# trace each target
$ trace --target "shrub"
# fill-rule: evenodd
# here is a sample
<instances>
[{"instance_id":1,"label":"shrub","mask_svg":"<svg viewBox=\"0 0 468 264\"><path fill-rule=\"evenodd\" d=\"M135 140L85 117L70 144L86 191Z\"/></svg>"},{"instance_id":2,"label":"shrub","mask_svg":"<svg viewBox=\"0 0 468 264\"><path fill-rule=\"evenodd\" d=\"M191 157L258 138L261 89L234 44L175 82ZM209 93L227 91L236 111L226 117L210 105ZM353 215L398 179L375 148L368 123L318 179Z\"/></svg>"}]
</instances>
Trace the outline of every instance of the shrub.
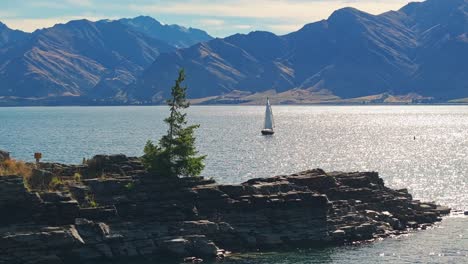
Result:
<instances>
[{"instance_id":1,"label":"shrub","mask_svg":"<svg viewBox=\"0 0 468 264\"><path fill-rule=\"evenodd\" d=\"M0 176L4 176L15 175L20 176L26 178L31 176L32 172L32 166L29 165L24 162L20 161L17 161L13 159L8 159L0 163Z\"/></svg>"},{"instance_id":2,"label":"shrub","mask_svg":"<svg viewBox=\"0 0 468 264\"><path fill-rule=\"evenodd\" d=\"M63 182L59 177L55 176L51 179L51 180L48 185L49 190L56 190L60 187L63 186Z\"/></svg>"},{"instance_id":3,"label":"shrub","mask_svg":"<svg viewBox=\"0 0 468 264\"><path fill-rule=\"evenodd\" d=\"M93 208L97 208L99 205L95 200L94 196L88 193L88 195L87 193L85 199L89 206Z\"/></svg>"},{"instance_id":4,"label":"shrub","mask_svg":"<svg viewBox=\"0 0 468 264\"><path fill-rule=\"evenodd\" d=\"M79 173L75 173L73 177L76 182L81 182L82 179L82 175Z\"/></svg>"}]
</instances>

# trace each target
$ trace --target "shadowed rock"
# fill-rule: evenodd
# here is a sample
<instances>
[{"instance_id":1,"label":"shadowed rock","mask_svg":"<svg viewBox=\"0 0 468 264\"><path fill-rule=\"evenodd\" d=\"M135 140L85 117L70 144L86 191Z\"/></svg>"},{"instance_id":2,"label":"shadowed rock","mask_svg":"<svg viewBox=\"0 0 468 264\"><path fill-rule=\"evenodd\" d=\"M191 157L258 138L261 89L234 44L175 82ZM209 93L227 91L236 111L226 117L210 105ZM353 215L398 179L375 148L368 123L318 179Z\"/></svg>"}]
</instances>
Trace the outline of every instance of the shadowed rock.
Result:
<instances>
[{"instance_id":1,"label":"shadowed rock","mask_svg":"<svg viewBox=\"0 0 468 264\"><path fill-rule=\"evenodd\" d=\"M93 159L95 168L104 171L111 169L110 174L80 181L63 178L66 186L63 191L32 193L25 190L20 177L0 177L0 214L15 216L14 218L3 218L0 230L0 262L17 263L43 263L45 257L61 264L71 260L85 261L103 258L111 259L124 257L165 256L180 258L214 258L223 256L225 250L242 252L269 249L283 249L321 245L339 245L354 242L372 240L405 233L409 229L424 228L440 220L442 215L450 212L449 208L413 200L407 190L394 190L387 187L376 172L361 172L349 173L341 172L327 173L319 169L268 178L253 179L238 185L217 185L214 181L201 178L171 178L154 176L140 170L141 164L138 159L119 156L98 156ZM126 166L132 167L128 174L115 174L117 166L122 172Z\"/></svg>"}]
</instances>

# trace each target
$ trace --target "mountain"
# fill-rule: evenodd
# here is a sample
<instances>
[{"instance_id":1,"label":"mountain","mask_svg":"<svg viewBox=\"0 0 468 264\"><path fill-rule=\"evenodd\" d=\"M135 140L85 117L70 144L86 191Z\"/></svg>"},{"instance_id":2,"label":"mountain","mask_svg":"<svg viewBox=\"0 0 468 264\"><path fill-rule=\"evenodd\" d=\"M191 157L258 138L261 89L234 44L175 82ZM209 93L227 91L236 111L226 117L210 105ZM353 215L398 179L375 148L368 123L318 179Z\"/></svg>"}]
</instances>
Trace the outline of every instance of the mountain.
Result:
<instances>
[{"instance_id":1,"label":"mountain","mask_svg":"<svg viewBox=\"0 0 468 264\"><path fill-rule=\"evenodd\" d=\"M416 92L427 91L429 95L444 98L457 98L468 97L468 83L467 79L468 65L468 56L468 0L432 0L417 4L413 3L403 8L402 12L410 18L409 22L411 26L418 35L418 39L420 42L420 47L415 55L415 61L419 67L415 73L412 84Z\"/></svg>"},{"instance_id":2,"label":"mountain","mask_svg":"<svg viewBox=\"0 0 468 264\"><path fill-rule=\"evenodd\" d=\"M127 84L134 80L137 73L141 71L158 57L161 52L167 52L175 49L168 44L132 30L117 21L95 23L85 20L78 20L34 32L28 40L15 46L0 54L0 58L3 62L0 69L0 94L24 97L30 96L39 97L68 95L73 96L81 96L93 93L92 89L107 81Z\"/></svg>"},{"instance_id":3,"label":"mountain","mask_svg":"<svg viewBox=\"0 0 468 264\"><path fill-rule=\"evenodd\" d=\"M186 48L198 43L208 41L214 39L207 33L199 29L191 28L187 28L177 25L163 25L158 21L151 17L147 16L141 16L131 19L120 19L119 21L124 24L131 27L136 30L149 36L163 41L177 48Z\"/></svg>"},{"instance_id":4,"label":"mountain","mask_svg":"<svg viewBox=\"0 0 468 264\"><path fill-rule=\"evenodd\" d=\"M17 42L25 40L28 36L30 34L17 30L13 30L9 28L4 24L0 22L0 48L1 48L6 45Z\"/></svg>"},{"instance_id":5,"label":"mountain","mask_svg":"<svg viewBox=\"0 0 468 264\"><path fill-rule=\"evenodd\" d=\"M180 67L186 68L189 97L199 103L258 103L267 95L276 103L348 103L411 102L465 102L468 96L468 38L468 0L428 0L409 4L399 10L373 15L351 8L338 9L328 19L306 25L298 31L282 36L260 31L214 39L202 30L162 24L153 18L142 16L130 19L92 21L78 20L30 33L12 30L0 22L0 104L70 104L161 103L167 96Z\"/></svg>"},{"instance_id":6,"label":"mountain","mask_svg":"<svg viewBox=\"0 0 468 264\"><path fill-rule=\"evenodd\" d=\"M77 20L45 29L36 31L26 37L21 36L19 32L4 30L0 32L5 32L4 44L0 49L0 96L6 97L37 98L45 98L56 97L60 100L64 97L85 97L91 99L118 98L126 86L131 83L162 53L176 50L176 46L158 38L155 33L149 35L121 21L104 20L96 22L85 20ZM193 35L180 40L185 43L188 39L196 43L197 36ZM172 41L177 42L177 35L173 35ZM141 21L138 17L134 21Z\"/></svg>"},{"instance_id":7,"label":"mountain","mask_svg":"<svg viewBox=\"0 0 468 264\"><path fill-rule=\"evenodd\" d=\"M130 92L137 100L158 102L167 96L178 68L183 67L186 71L190 97L195 98L219 96L237 91L252 93L260 93L271 90L280 93L293 89L322 94L327 93L344 99L386 94L403 95L415 95L401 98L425 98L432 97L438 100L445 100L468 97L468 60L463 58L468 58L468 0L428 0L424 2L412 3L397 11L391 11L376 16L351 8L346 8L335 11L328 19L307 25L298 31L280 37L268 32L255 32L245 35L239 34L222 39L216 39L184 49L162 55L149 67L138 81L130 87Z\"/></svg>"}]
</instances>

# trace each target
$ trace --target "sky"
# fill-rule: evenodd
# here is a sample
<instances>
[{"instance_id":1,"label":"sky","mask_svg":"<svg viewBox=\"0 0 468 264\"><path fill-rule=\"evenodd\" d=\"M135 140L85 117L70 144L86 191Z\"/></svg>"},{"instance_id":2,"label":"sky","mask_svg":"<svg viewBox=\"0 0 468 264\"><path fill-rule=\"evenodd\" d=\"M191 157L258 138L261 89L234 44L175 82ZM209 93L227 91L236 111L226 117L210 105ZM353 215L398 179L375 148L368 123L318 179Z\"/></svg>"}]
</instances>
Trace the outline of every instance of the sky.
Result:
<instances>
[{"instance_id":1,"label":"sky","mask_svg":"<svg viewBox=\"0 0 468 264\"><path fill-rule=\"evenodd\" d=\"M408 0L0 0L0 21L6 24L11 28L31 32L39 28L50 27L56 24L78 19L86 19L94 21L102 19L114 19L144 15L151 16L165 24L178 24L183 26L199 28L216 37L223 37L237 33L245 33L256 30L270 31L280 35L298 30L305 24L325 19L335 10L345 7L354 7L373 14L379 14L391 10L397 10L409 2Z\"/></svg>"}]
</instances>

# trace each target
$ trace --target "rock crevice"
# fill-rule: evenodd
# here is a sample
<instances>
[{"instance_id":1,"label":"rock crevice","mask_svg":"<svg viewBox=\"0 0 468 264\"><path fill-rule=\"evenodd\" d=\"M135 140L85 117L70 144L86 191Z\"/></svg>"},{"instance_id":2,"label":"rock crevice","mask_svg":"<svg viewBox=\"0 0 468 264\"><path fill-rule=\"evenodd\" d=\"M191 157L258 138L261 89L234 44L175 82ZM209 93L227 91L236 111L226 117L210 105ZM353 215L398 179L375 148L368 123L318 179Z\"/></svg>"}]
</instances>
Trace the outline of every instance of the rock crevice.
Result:
<instances>
[{"instance_id":1,"label":"rock crevice","mask_svg":"<svg viewBox=\"0 0 468 264\"><path fill-rule=\"evenodd\" d=\"M98 156L86 165L74 166L55 164L45 164L42 169L61 176L65 183L61 190L53 192L40 191L36 192L26 191L21 177L0 177L0 263L68 263L87 260L150 256L195 257L215 258L224 256L227 251L249 251L276 248L308 247L318 244L337 245L403 234L409 229L424 228L440 220L442 215L449 213L450 209L431 203L424 203L413 199L407 190L394 190L387 187L376 172L361 172L349 173L339 172L327 173L319 169L293 174L251 180L237 185L220 185L211 180L200 178L172 178L156 177L146 173L138 159L119 156ZM84 175L79 181L70 179L78 172ZM96 178L96 171L102 174Z\"/></svg>"}]
</instances>

